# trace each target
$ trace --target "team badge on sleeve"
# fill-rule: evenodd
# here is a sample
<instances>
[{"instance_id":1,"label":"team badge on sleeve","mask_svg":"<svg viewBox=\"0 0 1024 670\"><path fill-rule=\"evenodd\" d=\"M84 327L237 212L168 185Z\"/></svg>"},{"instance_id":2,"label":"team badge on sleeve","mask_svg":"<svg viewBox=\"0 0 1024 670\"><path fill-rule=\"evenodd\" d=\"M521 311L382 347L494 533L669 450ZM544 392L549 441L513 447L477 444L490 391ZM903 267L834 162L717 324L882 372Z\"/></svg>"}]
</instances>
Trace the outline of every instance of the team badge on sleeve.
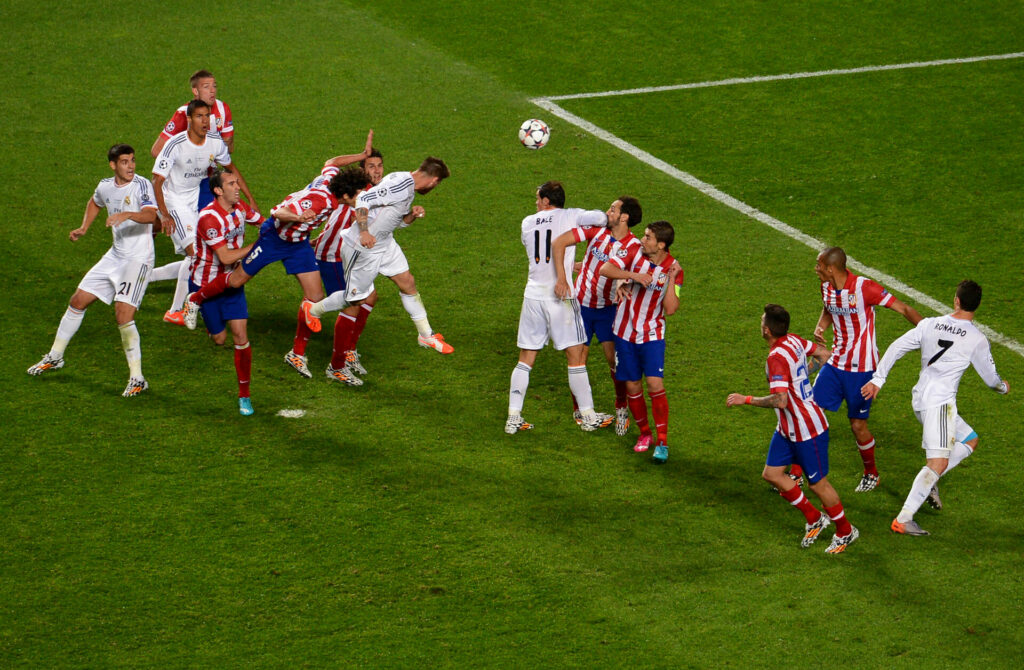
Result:
<instances>
[{"instance_id":1,"label":"team badge on sleeve","mask_svg":"<svg viewBox=\"0 0 1024 670\"><path fill-rule=\"evenodd\" d=\"M312 206L312 201L307 199L300 201L300 204L301 209L306 210L311 208Z\"/></svg>"},{"instance_id":2,"label":"team badge on sleeve","mask_svg":"<svg viewBox=\"0 0 1024 670\"><path fill-rule=\"evenodd\" d=\"M170 120L165 127L165 131L172 134L176 127L174 122Z\"/></svg>"},{"instance_id":3,"label":"team badge on sleeve","mask_svg":"<svg viewBox=\"0 0 1024 670\"><path fill-rule=\"evenodd\" d=\"M206 234L207 238L212 240L212 239L216 238L217 234L217 232L214 228L211 228L207 229Z\"/></svg>"},{"instance_id":4,"label":"team badge on sleeve","mask_svg":"<svg viewBox=\"0 0 1024 670\"><path fill-rule=\"evenodd\" d=\"M165 170L168 169L169 165L167 159L161 159L158 164L158 166L161 170Z\"/></svg>"}]
</instances>

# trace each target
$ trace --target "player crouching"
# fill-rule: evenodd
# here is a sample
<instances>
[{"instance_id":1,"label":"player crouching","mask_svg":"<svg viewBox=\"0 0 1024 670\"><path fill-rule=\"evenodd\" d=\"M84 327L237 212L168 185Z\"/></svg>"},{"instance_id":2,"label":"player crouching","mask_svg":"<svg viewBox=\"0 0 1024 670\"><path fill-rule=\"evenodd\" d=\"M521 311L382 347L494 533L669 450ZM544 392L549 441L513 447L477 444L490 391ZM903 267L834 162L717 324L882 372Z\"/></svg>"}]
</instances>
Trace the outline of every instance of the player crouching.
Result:
<instances>
[{"instance_id":1,"label":"player crouching","mask_svg":"<svg viewBox=\"0 0 1024 670\"><path fill-rule=\"evenodd\" d=\"M757 397L733 393L726 398L727 407L746 405L775 409L778 419L776 431L770 443L763 478L778 489L782 497L805 514L806 524L801 546L809 547L830 522L835 522L837 531L825 553L840 554L859 537L859 532L847 519L838 494L827 479L829 469L828 452L829 436L827 420L821 408L814 403L806 355L810 355L822 364L828 360L831 352L789 332L790 314L779 305L770 304L765 306L761 321L761 333L769 347L766 369L770 392L769 396ZM811 488L822 502L824 513L816 509L785 471L791 463L800 464L806 473Z\"/></svg>"}]
</instances>

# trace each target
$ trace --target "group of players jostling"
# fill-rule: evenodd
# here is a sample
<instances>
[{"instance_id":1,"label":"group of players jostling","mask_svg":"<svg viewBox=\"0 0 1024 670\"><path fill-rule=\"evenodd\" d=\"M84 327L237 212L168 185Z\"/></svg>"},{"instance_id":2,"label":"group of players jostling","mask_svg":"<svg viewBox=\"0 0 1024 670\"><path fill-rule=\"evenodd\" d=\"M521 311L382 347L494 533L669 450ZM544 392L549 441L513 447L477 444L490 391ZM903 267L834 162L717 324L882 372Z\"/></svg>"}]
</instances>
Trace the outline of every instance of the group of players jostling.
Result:
<instances>
[{"instance_id":1,"label":"group of players jostling","mask_svg":"<svg viewBox=\"0 0 1024 670\"><path fill-rule=\"evenodd\" d=\"M280 261L303 289L295 339L284 361L306 378L312 377L304 352L324 313L338 310L328 379L355 386L366 373L356 349L377 297L373 281L381 274L395 282L422 346L448 355L454 348L432 329L406 259L393 234L424 216L424 208L412 205L415 194L426 194L451 174L443 161L429 156L415 171L385 174L370 131L363 152L329 159L315 180L283 199L264 220L232 156L234 132L229 105L216 98L216 79L203 69L189 79L194 99L177 110L153 145L153 182L135 173L134 149L125 143L112 146L107 155L113 176L101 181L88 202L81 226L70 232L72 242L82 237L104 207L114 244L80 282L59 325L51 350L27 372L37 376L63 367L65 350L92 302L112 303L131 377L123 395L133 397L149 388L142 373L140 339L133 319L150 281L176 280L175 296L163 320L195 329L199 313L214 343L224 344L231 330L241 415L254 413L249 391L252 354L246 330L248 315L244 285L265 266ZM988 341L972 321L981 300L981 287L968 279L957 286L953 314L926 319L873 281L848 271L844 250L834 246L821 252L816 265L824 305L811 342L789 332L790 316L781 305L765 305L760 330L769 348L766 367L769 394L761 397L732 393L726 406L750 405L775 409L778 419L762 476L806 517L802 546L810 546L830 523L837 527L827 553L842 553L859 536L828 478L829 425L822 409L837 411L844 402L865 470L856 491L871 492L879 482L874 438L868 427L869 408L895 362L911 350L921 350L922 370L913 392L913 408L922 426L926 460L890 530L906 535L928 535L913 518L923 503L942 509L936 481L974 452L979 437L956 412L956 393L962 373L972 364L989 387L1006 394L1010 386L997 374ZM621 195L604 211L567 208L563 184L550 180L536 189L536 212L522 219L521 237L529 267L518 331L519 359L511 375L506 433L533 429L521 415L536 354L549 342L566 353L575 420L587 432L614 424L617 435L626 436L632 418L640 432L634 451L653 449L653 463L668 460L668 402L664 384L666 317L678 310L682 269L670 252L675 232L666 220L647 224L640 238L630 232L644 218L638 199ZM596 412L586 365L590 342L598 338L615 387L615 415ZM895 341L879 361L873 311L880 304L901 314L915 327ZM182 260L155 269L154 228L169 234ZM571 287L574 255L566 250L584 241L588 246ZM824 507L819 511L802 492L803 476ZM257 241L244 245L245 225L260 226ZM652 430L644 394L645 384L654 425ZM834 337L830 348L824 335L831 325Z\"/></svg>"}]
</instances>

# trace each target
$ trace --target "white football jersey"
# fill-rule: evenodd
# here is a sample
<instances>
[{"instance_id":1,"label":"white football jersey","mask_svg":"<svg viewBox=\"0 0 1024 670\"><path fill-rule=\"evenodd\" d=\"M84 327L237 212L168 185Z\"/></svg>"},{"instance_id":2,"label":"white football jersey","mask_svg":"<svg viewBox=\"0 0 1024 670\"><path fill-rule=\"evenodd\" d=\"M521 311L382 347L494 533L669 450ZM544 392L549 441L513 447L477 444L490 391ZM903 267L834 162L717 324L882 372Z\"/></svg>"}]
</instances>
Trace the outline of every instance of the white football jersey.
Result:
<instances>
[{"instance_id":1,"label":"white football jersey","mask_svg":"<svg viewBox=\"0 0 1024 670\"><path fill-rule=\"evenodd\" d=\"M156 159L152 174L163 176L166 180L163 185L163 193L168 205L197 208L201 180L207 177L209 168L216 165L226 166L231 164L232 159L226 145L217 133L208 133L202 146L191 143L186 132L176 135L167 141Z\"/></svg>"},{"instance_id":2,"label":"white football jersey","mask_svg":"<svg viewBox=\"0 0 1024 670\"><path fill-rule=\"evenodd\" d=\"M557 208L538 212L524 218L522 223L521 240L525 248L529 264L528 279L524 294L526 298L541 300L558 300L554 292L557 276L552 256L552 244L554 239L576 227L604 226L608 223L605 212L598 210L585 210L577 208ZM572 269L575 258L573 253L567 249L564 258L564 263L567 281L572 285Z\"/></svg>"},{"instance_id":3,"label":"white football jersey","mask_svg":"<svg viewBox=\"0 0 1024 670\"><path fill-rule=\"evenodd\" d=\"M131 182L118 186L113 177L102 180L95 189L92 200L98 206L107 210L108 216L125 212L140 212L145 208L156 208L151 181L139 175L135 175ZM121 258L134 260L151 265L154 259L153 226L149 224L141 224L129 219L111 228L113 239L112 252Z\"/></svg>"},{"instance_id":4,"label":"white football jersey","mask_svg":"<svg viewBox=\"0 0 1024 670\"><path fill-rule=\"evenodd\" d=\"M1002 381L996 369L992 356L989 342L972 321L954 318L950 315L923 319L912 329L892 343L879 363L871 381L874 385L881 387L895 362L905 354L916 349L921 351L921 373L912 393L913 410L920 411L954 402L961 377L968 366L972 365L988 386L997 390Z\"/></svg>"},{"instance_id":5,"label":"white football jersey","mask_svg":"<svg viewBox=\"0 0 1024 670\"><path fill-rule=\"evenodd\" d=\"M414 180L410 172L394 172L387 175L375 186L359 194L356 200L355 209L366 208L368 212L368 230L377 241L371 249L366 249L361 243L359 237L360 231L358 225L354 223L344 232L344 242L361 251L371 253L386 253L394 242L393 234L396 229L406 227L403 217L409 213L415 196Z\"/></svg>"}]
</instances>

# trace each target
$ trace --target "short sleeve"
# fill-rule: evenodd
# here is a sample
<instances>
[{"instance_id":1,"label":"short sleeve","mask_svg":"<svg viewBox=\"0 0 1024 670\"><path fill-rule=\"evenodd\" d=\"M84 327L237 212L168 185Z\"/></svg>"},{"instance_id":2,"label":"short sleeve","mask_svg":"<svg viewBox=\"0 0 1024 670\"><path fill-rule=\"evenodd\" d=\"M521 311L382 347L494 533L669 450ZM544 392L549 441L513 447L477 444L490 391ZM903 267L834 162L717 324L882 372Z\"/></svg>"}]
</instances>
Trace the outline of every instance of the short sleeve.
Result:
<instances>
[{"instance_id":1,"label":"short sleeve","mask_svg":"<svg viewBox=\"0 0 1024 670\"><path fill-rule=\"evenodd\" d=\"M187 130L187 118L184 111L180 109L173 114L170 120L166 123L162 132L161 136L167 139Z\"/></svg>"},{"instance_id":2,"label":"short sleeve","mask_svg":"<svg viewBox=\"0 0 1024 670\"><path fill-rule=\"evenodd\" d=\"M219 220L216 215L210 214L204 214L199 220L197 227L197 237L201 238L209 248L214 249L221 247L226 243Z\"/></svg>"},{"instance_id":3,"label":"short sleeve","mask_svg":"<svg viewBox=\"0 0 1024 670\"><path fill-rule=\"evenodd\" d=\"M884 307L889 307L896 298L879 284L871 280L865 280L862 289L863 294L868 305L880 305Z\"/></svg>"},{"instance_id":4,"label":"short sleeve","mask_svg":"<svg viewBox=\"0 0 1024 670\"><path fill-rule=\"evenodd\" d=\"M772 393L788 391L791 380L789 366L785 359L780 355L774 354L769 356L767 363L767 369L769 388Z\"/></svg>"}]
</instances>

